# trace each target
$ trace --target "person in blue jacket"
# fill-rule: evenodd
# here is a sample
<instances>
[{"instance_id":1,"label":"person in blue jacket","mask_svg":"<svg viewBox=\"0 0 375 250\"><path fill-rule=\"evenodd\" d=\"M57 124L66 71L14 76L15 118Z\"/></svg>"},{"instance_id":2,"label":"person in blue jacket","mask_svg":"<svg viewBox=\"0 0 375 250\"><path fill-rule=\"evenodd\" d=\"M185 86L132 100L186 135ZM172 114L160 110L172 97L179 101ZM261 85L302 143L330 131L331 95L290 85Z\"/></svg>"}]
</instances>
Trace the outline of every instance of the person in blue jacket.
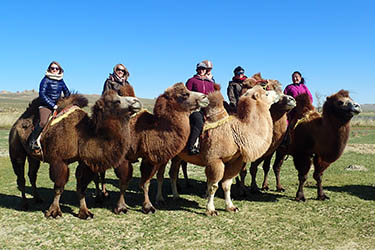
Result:
<instances>
[{"instance_id":1,"label":"person in blue jacket","mask_svg":"<svg viewBox=\"0 0 375 250\"><path fill-rule=\"evenodd\" d=\"M37 139L47 122L49 117L53 111L57 109L56 103L63 93L65 97L69 96L70 92L65 83L63 79L63 73L64 71L58 62L54 61L50 63L44 77L41 82L39 88L39 97L41 103L39 107L39 113L40 121L35 126L28 140L30 149L33 150L39 150L40 148L37 142Z\"/></svg>"}]
</instances>

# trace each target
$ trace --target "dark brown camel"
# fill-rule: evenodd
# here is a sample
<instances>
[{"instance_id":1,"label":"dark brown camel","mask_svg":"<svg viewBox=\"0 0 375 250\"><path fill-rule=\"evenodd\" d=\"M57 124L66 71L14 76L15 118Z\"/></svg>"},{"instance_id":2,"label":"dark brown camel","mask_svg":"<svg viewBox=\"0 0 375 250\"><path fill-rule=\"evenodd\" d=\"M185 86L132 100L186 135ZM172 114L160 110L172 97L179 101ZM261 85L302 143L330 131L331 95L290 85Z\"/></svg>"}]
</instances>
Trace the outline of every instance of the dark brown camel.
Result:
<instances>
[{"instance_id":1,"label":"dark brown camel","mask_svg":"<svg viewBox=\"0 0 375 250\"><path fill-rule=\"evenodd\" d=\"M118 213L127 211L127 206L124 199L125 191L132 176L133 168L131 162L138 158L142 158L141 167L141 179L139 184L144 194L144 200L142 210L145 213L155 212L156 210L150 201L148 193L150 181L161 165L166 164L169 160L182 151L187 141L190 132L189 117L190 113L198 108L208 106L208 100L207 96L197 92L193 92L188 90L183 83L178 83L167 89L162 95L160 95L156 100L154 107L153 114L146 112L142 112L131 118L129 125L130 127L130 137L132 138L129 152L126 157L127 161L125 161L115 170L116 175L120 177L120 192L122 200L118 202L115 212Z\"/></svg>"},{"instance_id":2,"label":"dark brown camel","mask_svg":"<svg viewBox=\"0 0 375 250\"><path fill-rule=\"evenodd\" d=\"M312 163L314 166L314 172L313 176L317 183L317 199L320 200L330 199L324 193L322 185L322 176L324 171L341 156L347 143L349 137L350 127L350 121L353 116L359 114L361 111L360 105L354 102L350 97L348 91L340 90L340 91L326 98L323 108L322 115L313 109L309 99L306 95L301 95L296 98L297 104L297 118L292 122L291 139L291 143L288 148L288 152L279 151L279 157L274 160L276 165L279 169L286 153L293 156L294 165L298 172L299 186L296 195L296 201L305 201L303 187Z\"/></svg>"},{"instance_id":3,"label":"dark brown camel","mask_svg":"<svg viewBox=\"0 0 375 250\"><path fill-rule=\"evenodd\" d=\"M44 161L50 163L50 178L54 183L55 197L53 202L46 212L46 217L56 217L62 215L59 203L60 197L68 180L69 172L68 164L76 161L80 163L76 171L77 183L77 189L80 199L80 210L78 216L83 219L93 215L87 209L84 199L84 193L90 178L94 176L93 172L101 172L108 168L118 166L122 160L129 147L129 135L128 124L129 116L140 109L141 105L138 99L133 97L120 97L115 91L109 91L96 102L92 109L93 114L89 117L87 113L81 109L77 109L59 122L54 125L49 124L41 138ZM9 151L14 171L17 176L17 182L23 198L22 203L24 208L28 208L25 193L24 164L27 157L30 164L29 176L33 187L35 197L40 199L36 192L35 182L39 165L42 159L40 155L36 155L29 151L26 141L32 130L33 124L37 123L36 111L39 102L38 99L33 101L25 112L16 122L11 129L9 137ZM87 99L80 95L74 94L58 103L59 110L77 104L81 107L87 105ZM125 88L133 88L129 86ZM88 172L88 175L83 174Z\"/></svg>"}]
</instances>

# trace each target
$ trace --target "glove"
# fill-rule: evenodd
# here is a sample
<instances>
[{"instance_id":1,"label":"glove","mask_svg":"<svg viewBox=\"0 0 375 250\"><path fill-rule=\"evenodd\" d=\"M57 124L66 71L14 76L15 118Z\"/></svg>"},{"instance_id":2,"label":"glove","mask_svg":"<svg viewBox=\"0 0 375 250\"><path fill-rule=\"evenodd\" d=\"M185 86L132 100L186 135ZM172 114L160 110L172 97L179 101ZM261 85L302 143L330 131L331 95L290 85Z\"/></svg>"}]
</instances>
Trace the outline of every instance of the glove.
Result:
<instances>
[{"instance_id":1,"label":"glove","mask_svg":"<svg viewBox=\"0 0 375 250\"><path fill-rule=\"evenodd\" d=\"M56 105L54 105L53 110L57 110L58 106Z\"/></svg>"}]
</instances>

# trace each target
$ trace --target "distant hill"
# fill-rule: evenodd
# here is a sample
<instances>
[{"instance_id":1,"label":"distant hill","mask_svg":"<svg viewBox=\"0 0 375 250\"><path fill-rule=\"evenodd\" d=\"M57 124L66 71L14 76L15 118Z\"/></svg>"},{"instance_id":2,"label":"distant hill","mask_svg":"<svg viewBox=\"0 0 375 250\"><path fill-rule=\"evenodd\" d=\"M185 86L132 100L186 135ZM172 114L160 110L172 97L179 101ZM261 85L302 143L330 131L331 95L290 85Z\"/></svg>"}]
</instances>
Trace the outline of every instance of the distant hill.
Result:
<instances>
[{"instance_id":1,"label":"distant hill","mask_svg":"<svg viewBox=\"0 0 375 250\"><path fill-rule=\"evenodd\" d=\"M1 91L0 92L0 100L4 105L4 100L6 104L7 103L6 98L9 102L13 103L17 103L21 105L23 105L22 104L26 106L29 102L38 96L38 92L34 90L27 90L15 92L11 92L3 90ZM144 106L147 110L152 111L154 105L155 99L151 99L143 98L139 97ZM361 105L363 112L375 112L375 104L361 104ZM94 105L95 101L99 99L100 95L94 95L96 94L88 95L83 95L87 97L89 101L89 106Z\"/></svg>"}]
</instances>

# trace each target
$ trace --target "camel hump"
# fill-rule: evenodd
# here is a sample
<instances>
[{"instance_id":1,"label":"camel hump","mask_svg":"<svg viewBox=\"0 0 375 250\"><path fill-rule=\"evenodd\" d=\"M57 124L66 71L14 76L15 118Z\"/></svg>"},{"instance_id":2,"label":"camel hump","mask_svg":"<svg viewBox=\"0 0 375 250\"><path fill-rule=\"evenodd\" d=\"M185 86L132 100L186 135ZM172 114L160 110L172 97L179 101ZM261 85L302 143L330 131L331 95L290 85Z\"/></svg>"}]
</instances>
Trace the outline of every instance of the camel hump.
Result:
<instances>
[{"instance_id":1,"label":"camel hump","mask_svg":"<svg viewBox=\"0 0 375 250\"><path fill-rule=\"evenodd\" d=\"M71 106L77 106L81 108L86 107L88 104L88 99L84 96L80 94L71 94L70 96L61 98L59 100L57 103L58 109L57 111L60 112L64 109Z\"/></svg>"}]
</instances>

